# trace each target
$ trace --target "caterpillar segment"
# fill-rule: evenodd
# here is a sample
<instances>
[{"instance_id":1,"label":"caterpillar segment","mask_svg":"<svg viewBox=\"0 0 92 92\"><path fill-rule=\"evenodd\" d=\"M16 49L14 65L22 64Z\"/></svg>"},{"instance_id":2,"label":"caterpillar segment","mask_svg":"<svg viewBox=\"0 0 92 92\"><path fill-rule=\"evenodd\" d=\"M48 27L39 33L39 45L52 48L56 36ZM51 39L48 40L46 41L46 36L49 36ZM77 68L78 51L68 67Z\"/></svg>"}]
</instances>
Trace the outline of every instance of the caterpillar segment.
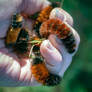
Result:
<instances>
[{"instance_id":1,"label":"caterpillar segment","mask_svg":"<svg viewBox=\"0 0 92 92\"><path fill-rule=\"evenodd\" d=\"M32 73L36 80L44 85L45 85L45 81L49 74L49 73L44 63L41 59L42 58L36 57L33 59L32 68L31 66Z\"/></svg>"},{"instance_id":2,"label":"caterpillar segment","mask_svg":"<svg viewBox=\"0 0 92 92\"><path fill-rule=\"evenodd\" d=\"M56 35L63 43L69 53L71 53L75 52L76 44L75 43L75 39L72 32L71 31L69 27L67 27L67 25L57 18L52 18L54 19L50 19L46 21L41 25L40 29L40 33L41 37L49 38L47 37L51 34L52 34Z\"/></svg>"},{"instance_id":3,"label":"caterpillar segment","mask_svg":"<svg viewBox=\"0 0 92 92\"><path fill-rule=\"evenodd\" d=\"M60 7L60 3L58 2L53 2L53 3L45 8L39 13L34 25L34 28L33 28L37 33L40 38L40 36L39 29L42 23L49 19L50 12L51 12L53 8L58 7ZM37 15L36 14L36 16L37 16Z\"/></svg>"}]
</instances>

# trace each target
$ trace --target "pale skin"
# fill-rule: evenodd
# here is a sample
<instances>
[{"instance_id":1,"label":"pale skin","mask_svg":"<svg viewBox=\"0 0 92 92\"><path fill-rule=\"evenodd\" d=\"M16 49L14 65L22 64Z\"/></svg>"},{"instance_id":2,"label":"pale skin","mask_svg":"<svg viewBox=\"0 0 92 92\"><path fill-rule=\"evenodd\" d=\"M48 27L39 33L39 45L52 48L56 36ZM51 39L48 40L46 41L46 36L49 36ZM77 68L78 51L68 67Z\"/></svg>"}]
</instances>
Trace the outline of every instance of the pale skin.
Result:
<instances>
[{"instance_id":1,"label":"pale skin","mask_svg":"<svg viewBox=\"0 0 92 92\"><path fill-rule=\"evenodd\" d=\"M10 23L10 19L14 12L18 11L20 12L22 11L27 14L33 14L42 9L48 5L51 4L46 0L0 0L0 86L35 86L42 85L36 81L31 72L31 68L30 70L31 64L29 59L19 59L15 54L5 47L5 39L8 27L9 27ZM40 51L42 55L45 59L45 62L48 69L51 72L61 76L62 78L64 74L64 73L67 69L71 63L72 61L72 57L75 55L76 51L75 53L73 54L69 54L66 50L64 46L60 40L53 35L50 35L48 39L43 42L40 48ZM76 50L77 51L80 42L80 38L78 34L72 26L73 26L73 20L71 16L66 12L63 10L59 8L57 8L53 10L50 15L50 18L58 17L59 18L66 23L67 26L69 26L74 35L76 42ZM26 24L30 29L31 30L33 21L30 20L29 22L29 20L25 22L25 26ZM54 12L57 11L59 12ZM31 26L29 26L30 24Z\"/></svg>"}]
</instances>

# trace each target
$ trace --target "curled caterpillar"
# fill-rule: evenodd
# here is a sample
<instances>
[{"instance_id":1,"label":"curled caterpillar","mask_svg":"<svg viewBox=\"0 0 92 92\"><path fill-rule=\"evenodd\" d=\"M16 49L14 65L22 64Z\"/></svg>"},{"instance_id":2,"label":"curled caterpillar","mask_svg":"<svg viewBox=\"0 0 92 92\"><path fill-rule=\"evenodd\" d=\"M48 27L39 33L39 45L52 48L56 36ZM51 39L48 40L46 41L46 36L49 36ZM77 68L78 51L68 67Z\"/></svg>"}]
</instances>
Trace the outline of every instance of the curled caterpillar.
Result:
<instances>
[{"instance_id":1,"label":"curled caterpillar","mask_svg":"<svg viewBox=\"0 0 92 92\"><path fill-rule=\"evenodd\" d=\"M73 53L74 52L76 47L75 40L73 34L70 29L71 28L67 27L67 25L57 18L52 18L54 19L50 19L46 21L41 25L40 29L40 33L41 37L49 38L47 37L51 34L55 34L63 43L69 53Z\"/></svg>"},{"instance_id":2,"label":"curled caterpillar","mask_svg":"<svg viewBox=\"0 0 92 92\"><path fill-rule=\"evenodd\" d=\"M6 40L6 46L11 47L13 47L15 51L21 52L22 53L27 52L28 48L26 47L28 47L29 35L28 30L22 27L23 23L23 16L22 18L21 14L17 13L13 15L11 23L7 33Z\"/></svg>"},{"instance_id":3,"label":"curled caterpillar","mask_svg":"<svg viewBox=\"0 0 92 92\"><path fill-rule=\"evenodd\" d=\"M51 5L50 5L45 8L39 13L35 23L34 28L40 38L40 36L39 29L41 24L45 21L49 19L50 12L51 12L53 8L58 7L60 7L60 3L58 2L52 2Z\"/></svg>"}]
</instances>

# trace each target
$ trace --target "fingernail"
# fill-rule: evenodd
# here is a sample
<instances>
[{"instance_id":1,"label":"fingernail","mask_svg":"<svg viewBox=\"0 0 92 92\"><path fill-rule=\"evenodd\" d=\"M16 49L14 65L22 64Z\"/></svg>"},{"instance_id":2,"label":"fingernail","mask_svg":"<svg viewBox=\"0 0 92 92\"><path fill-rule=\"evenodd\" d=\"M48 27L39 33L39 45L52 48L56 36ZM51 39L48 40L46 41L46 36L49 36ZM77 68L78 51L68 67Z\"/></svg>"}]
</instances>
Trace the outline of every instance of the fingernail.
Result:
<instances>
[{"instance_id":1,"label":"fingernail","mask_svg":"<svg viewBox=\"0 0 92 92\"><path fill-rule=\"evenodd\" d=\"M45 40L42 44L44 48L51 50L53 50L54 49L52 45L49 40Z\"/></svg>"},{"instance_id":2,"label":"fingernail","mask_svg":"<svg viewBox=\"0 0 92 92\"><path fill-rule=\"evenodd\" d=\"M46 47L51 50L53 50L54 49L52 45L48 40L46 46Z\"/></svg>"},{"instance_id":3,"label":"fingernail","mask_svg":"<svg viewBox=\"0 0 92 92\"><path fill-rule=\"evenodd\" d=\"M58 18L62 20L63 22L65 20L65 16L59 8L54 8L56 9L53 9L51 13L50 18Z\"/></svg>"}]
</instances>

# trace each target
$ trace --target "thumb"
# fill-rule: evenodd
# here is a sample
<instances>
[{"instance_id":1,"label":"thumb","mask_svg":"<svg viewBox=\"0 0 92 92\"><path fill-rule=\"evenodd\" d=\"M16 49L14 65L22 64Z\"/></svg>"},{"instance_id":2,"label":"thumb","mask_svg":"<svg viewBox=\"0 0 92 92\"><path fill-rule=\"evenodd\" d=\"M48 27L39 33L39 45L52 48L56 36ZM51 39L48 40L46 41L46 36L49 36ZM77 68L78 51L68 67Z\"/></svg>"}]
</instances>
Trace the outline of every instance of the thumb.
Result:
<instances>
[{"instance_id":1,"label":"thumb","mask_svg":"<svg viewBox=\"0 0 92 92\"><path fill-rule=\"evenodd\" d=\"M46 61L45 62L48 69L51 73L58 74L60 69L61 69L62 56L60 54L58 50L54 47L52 45L49 40L46 40L41 44L40 51L42 55L45 59Z\"/></svg>"}]
</instances>

